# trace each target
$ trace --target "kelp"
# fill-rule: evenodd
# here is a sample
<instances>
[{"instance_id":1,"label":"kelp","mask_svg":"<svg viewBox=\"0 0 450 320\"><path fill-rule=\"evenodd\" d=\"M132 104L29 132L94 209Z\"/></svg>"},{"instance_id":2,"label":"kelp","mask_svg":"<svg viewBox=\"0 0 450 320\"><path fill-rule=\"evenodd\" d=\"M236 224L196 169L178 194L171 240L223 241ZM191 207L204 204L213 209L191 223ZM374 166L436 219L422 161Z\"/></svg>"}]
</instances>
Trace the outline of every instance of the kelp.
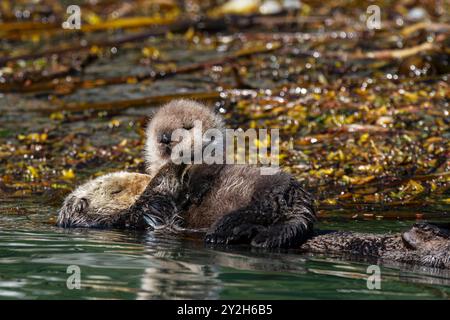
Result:
<instances>
[{"instance_id":1,"label":"kelp","mask_svg":"<svg viewBox=\"0 0 450 320\"><path fill-rule=\"evenodd\" d=\"M417 219L443 217L450 208L450 157L449 17L442 5L425 1L417 4L428 16L408 17L413 8L409 1L375 1L382 9L381 30L369 30L363 17L367 6L358 1L339 0L332 3L305 1L297 8L280 7L269 14L260 8L263 2L257 1L245 8L226 1L190 1L190 5L172 1L142 1L133 2L107 1L82 3L82 29L65 31L59 26L66 19L65 8L58 2L1 4L0 95L0 198L16 199L29 194L60 203L62 196L87 178L118 170L144 171L142 155L145 127L154 107L176 98L189 98L203 101L224 115L228 126L235 128L279 128L281 137L280 163L283 169L292 173L315 193L320 217L337 216L347 219Z\"/></svg>"},{"instance_id":2,"label":"kelp","mask_svg":"<svg viewBox=\"0 0 450 320\"><path fill-rule=\"evenodd\" d=\"M159 96L153 96L135 99L131 99L127 100L96 103L69 103L53 108L46 109L44 108L34 109L38 111L46 113L53 113L62 111L73 112L78 112L86 110L97 111L109 111L107 110L117 111L135 107L143 107L154 106L159 104L166 103L174 99L192 99L205 101L218 99L220 96L220 92L194 92L190 93L178 93Z\"/></svg>"},{"instance_id":3,"label":"kelp","mask_svg":"<svg viewBox=\"0 0 450 320\"><path fill-rule=\"evenodd\" d=\"M244 48L228 54L223 57L202 62L185 65L179 67L171 65L167 68L157 71L151 71L145 74L133 76L132 75L126 76L89 80L84 80L79 77L72 77L65 79L63 77L68 74L70 69L64 71L59 74L53 74L50 79L46 82L45 81L48 76L39 78L28 82L28 84L23 80L16 82L12 82L5 84L0 84L0 92L46 92L54 90L58 95L72 93L76 90L84 88L92 88L102 86L141 82L149 79L156 80L185 73L193 72L215 66L231 63L237 59L261 53L266 53L274 51L281 47L280 42L272 42L262 45L258 45L251 48ZM63 78L61 81L54 81L59 78ZM85 62L80 68L86 66ZM90 59L95 56L89 55Z\"/></svg>"}]
</instances>

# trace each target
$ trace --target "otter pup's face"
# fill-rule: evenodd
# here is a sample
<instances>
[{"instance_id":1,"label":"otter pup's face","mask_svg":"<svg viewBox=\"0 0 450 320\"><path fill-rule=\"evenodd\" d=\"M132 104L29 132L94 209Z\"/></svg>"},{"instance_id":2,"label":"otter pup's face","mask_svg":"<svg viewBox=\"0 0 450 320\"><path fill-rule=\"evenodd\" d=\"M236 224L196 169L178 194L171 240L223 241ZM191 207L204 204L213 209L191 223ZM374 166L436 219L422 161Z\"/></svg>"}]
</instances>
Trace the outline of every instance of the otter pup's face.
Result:
<instances>
[{"instance_id":1,"label":"otter pup's face","mask_svg":"<svg viewBox=\"0 0 450 320\"><path fill-rule=\"evenodd\" d=\"M190 150L194 143L194 139L198 139L198 137L194 137L194 133L200 133L200 137L206 130L215 128L220 129L223 127L222 119L202 104L189 100L175 100L160 108L151 121L147 130L147 139L146 144L145 157L147 164L147 171L151 174L155 174L162 166L170 161L174 147L177 146L177 149ZM177 139L173 134L181 129L187 134L187 138ZM180 143L186 145L186 148L183 147Z\"/></svg>"}]
</instances>

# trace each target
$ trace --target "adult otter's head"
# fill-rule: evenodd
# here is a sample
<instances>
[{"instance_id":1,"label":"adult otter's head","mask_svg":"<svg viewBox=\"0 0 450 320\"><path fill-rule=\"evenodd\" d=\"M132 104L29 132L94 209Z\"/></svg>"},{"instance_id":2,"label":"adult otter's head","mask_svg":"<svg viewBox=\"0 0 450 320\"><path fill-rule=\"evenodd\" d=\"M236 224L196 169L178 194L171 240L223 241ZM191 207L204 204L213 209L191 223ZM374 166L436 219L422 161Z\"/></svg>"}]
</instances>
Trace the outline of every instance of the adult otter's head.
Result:
<instances>
[{"instance_id":1,"label":"adult otter's head","mask_svg":"<svg viewBox=\"0 0 450 320\"><path fill-rule=\"evenodd\" d=\"M145 150L145 157L147 165L147 171L153 175L165 164L171 160L173 155L172 150L189 150L197 143L204 144L198 140L207 129L223 129L223 121L221 117L202 104L191 100L174 100L159 109L151 120L146 132L147 138ZM184 137L180 139L179 132L186 134L188 138Z\"/></svg>"},{"instance_id":2,"label":"adult otter's head","mask_svg":"<svg viewBox=\"0 0 450 320\"><path fill-rule=\"evenodd\" d=\"M409 248L415 250L419 249L428 248L432 249L442 243L446 243L450 242L450 230L447 228L433 224L427 223L416 223L411 229L406 232L402 233L402 239L405 245Z\"/></svg>"},{"instance_id":3,"label":"adult otter's head","mask_svg":"<svg viewBox=\"0 0 450 320\"><path fill-rule=\"evenodd\" d=\"M408 231L402 234L402 239L406 247L410 249L410 254L406 254L403 260L420 261L420 264L432 267L443 268L450 268L450 231L447 226L436 225L425 223L417 223Z\"/></svg>"},{"instance_id":4,"label":"adult otter's head","mask_svg":"<svg viewBox=\"0 0 450 320\"><path fill-rule=\"evenodd\" d=\"M58 212L57 225L63 227L112 227L117 221L121 220L121 215L134 204L151 180L152 176L143 174L122 172L116 172L99 177L86 183L67 196L62 207Z\"/></svg>"}]
</instances>

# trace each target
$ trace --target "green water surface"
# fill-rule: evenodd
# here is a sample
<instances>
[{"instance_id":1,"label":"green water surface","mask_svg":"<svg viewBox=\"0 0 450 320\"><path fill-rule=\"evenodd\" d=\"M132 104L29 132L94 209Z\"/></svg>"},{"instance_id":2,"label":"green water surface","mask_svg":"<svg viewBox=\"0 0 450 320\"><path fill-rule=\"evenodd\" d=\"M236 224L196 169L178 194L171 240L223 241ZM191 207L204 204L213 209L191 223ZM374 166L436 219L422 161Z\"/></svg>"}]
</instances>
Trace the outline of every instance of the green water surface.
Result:
<instances>
[{"instance_id":1,"label":"green water surface","mask_svg":"<svg viewBox=\"0 0 450 320\"><path fill-rule=\"evenodd\" d=\"M25 198L19 208L36 211L33 215L0 214L0 299L254 299L447 299L450 293L450 273L435 269L388 265L381 267L381 290L370 290L367 286L367 268L373 261L350 261L337 257L317 255L305 255L295 251L281 252L261 251L243 247L235 248L206 248L201 241L173 236L110 230L77 229L67 230L52 225L48 220L55 212L56 208L34 204ZM381 232L397 231L407 228L413 221L371 221L339 222L328 220L318 224L322 228L334 228ZM79 266L81 273L81 289L69 289L67 285L69 274L67 270L70 265ZM6 199L0 200L0 205L4 208L12 205Z\"/></svg>"}]
</instances>

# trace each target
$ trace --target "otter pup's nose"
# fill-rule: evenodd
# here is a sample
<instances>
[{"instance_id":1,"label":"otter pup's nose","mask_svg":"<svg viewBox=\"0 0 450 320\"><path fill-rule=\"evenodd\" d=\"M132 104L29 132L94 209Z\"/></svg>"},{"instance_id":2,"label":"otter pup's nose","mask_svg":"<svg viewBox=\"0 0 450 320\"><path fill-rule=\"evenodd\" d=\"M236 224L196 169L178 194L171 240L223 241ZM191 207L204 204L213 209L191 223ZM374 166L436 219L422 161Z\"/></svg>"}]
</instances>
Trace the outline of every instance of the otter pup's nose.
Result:
<instances>
[{"instance_id":1,"label":"otter pup's nose","mask_svg":"<svg viewBox=\"0 0 450 320\"><path fill-rule=\"evenodd\" d=\"M160 142L164 144L169 144L171 142L171 138L169 134L165 133L163 133L161 137Z\"/></svg>"}]
</instances>

